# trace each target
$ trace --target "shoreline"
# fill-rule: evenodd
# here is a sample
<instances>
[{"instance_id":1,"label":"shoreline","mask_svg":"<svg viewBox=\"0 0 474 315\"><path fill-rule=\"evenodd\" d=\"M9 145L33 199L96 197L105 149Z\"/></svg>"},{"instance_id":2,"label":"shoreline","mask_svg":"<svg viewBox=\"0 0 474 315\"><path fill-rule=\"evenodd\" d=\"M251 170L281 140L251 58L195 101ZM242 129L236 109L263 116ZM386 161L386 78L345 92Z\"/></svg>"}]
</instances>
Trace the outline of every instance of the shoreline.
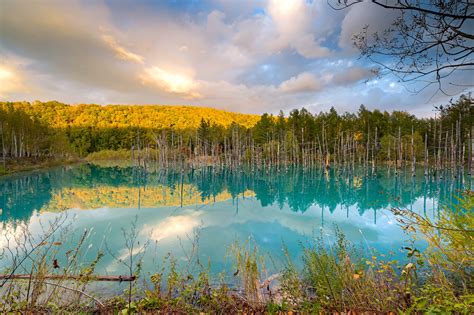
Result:
<instances>
[{"instance_id":1,"label":"shoreline","mask_svg":"<svg viewBox=\"0 0 474 315\"><path fill-rule=\"evenodd\" d=\"M6 163L7 167L5 168L0 164L0 178L3 179L12 176L19 175L24 173L38 171L50 168L61 166L71 165L78 164L87 163L87 161L83 159L73 158L66 159L43 159L39 161L39 159L20 160L14 161L10 161Z\"/></svg>"},{"instance_id":2,"label":"shoreline","mask_svg":"<svg viewBox=\"0 0 474 315\"><path fill-rule=\"evenodd\" d=\"M0 178L5 178L25 173L39 171L60 166L64 166L84 164L92 164L100 166L115 166L122 167L135 165L130 159L118 158L113 157L107 158L91 158L89 156L82 158L54 159L51 160L45 159L38 161L40 159L35 159L15 161L14 163L9 162L6 171L0 162ZM388 167L396 172L397 171L412 171L407 169L413 165L408 163L398 168L394 165L393 161L380 161L375 168L376 171L380 167ZM429 174L432 175L438 171L447 172L453 171L450 167L438 170L431 165L427 167ZM223 167L222 163L217 162L215 163L206 163L199 166L212 166ZM336 164L326 168L329 169L348 168L341 165ZM469 176L472 174L466 166L462 168L462 172ZM195 166L195 161L190 160L185 163L186 166ZM416 164L416 169L423 169L424 165L418 161ZM258 167L264 169L268 167L279 167L276 165L269 166L261 165ZM147 162L152 166L157 162L152 160ZM355 164L359 167L364 167L364 164ZM314 165L310 168L318 167L318 165ZM324 166L319 165L319 167L324 168ZM371 165L368 169L372 169Z\"/></svg>"}]
</instances>

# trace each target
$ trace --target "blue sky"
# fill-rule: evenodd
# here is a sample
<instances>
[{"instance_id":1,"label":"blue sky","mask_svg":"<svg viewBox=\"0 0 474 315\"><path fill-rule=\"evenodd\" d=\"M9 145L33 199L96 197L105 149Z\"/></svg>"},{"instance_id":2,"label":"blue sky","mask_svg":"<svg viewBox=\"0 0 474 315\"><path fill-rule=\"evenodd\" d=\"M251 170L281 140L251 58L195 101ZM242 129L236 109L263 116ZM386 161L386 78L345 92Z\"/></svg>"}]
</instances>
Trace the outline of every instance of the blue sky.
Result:
<instances>
[{"instance_id":1,"label":"blue sky","mask_svg":"<svg viewBox=\"0 0 474 315\"><path fill-rule=\"evenodd\" d=\"M287 113L290 109L304 107L314 112L324 111L333 106L339 111L357 111L360 104L384 110L404 110L423 116L433 115L432 106L448 102L451 97L436 92L436 87L426 89L422 93L412 94L393 77L374 78L372 74L373 65L359 57L358 51L353 47L351 37L368 24L371 31L380 31L389 26L396 13L365 3L340 11L331 10L326 1L284 0L236 1L227 0L191 1L111 0L25 1L3 0L0 4L0 100L56 100L68 103L125 104L184 104L205 106L250 113L277 112L281 109ZM464 91L459 88L449 92L455 95Z\"/></svg>"}]
</instances>

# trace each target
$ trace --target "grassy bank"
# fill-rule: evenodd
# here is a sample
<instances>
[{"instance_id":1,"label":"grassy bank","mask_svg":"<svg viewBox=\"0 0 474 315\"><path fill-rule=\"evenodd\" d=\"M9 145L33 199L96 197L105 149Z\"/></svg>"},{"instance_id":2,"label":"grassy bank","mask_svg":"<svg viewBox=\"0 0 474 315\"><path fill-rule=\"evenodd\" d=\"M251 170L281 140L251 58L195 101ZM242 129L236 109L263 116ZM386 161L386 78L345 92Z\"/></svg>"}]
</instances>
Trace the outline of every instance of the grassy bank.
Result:
<instances>
[{"instance_id":1,"label":"grassy bank","mask_svg":"<svg viewBox=\"0 0 474 315\"><path fill-rule=\"evenodd\" d=\"M17 173L30 171L48 168L63 165L67 165L81 162L81 160L77 158L73 157L63 158L56 158L43 157L39 158L30 158L8 159L4 163L0 163L0 176L10 175Z\"/></svg>"},{"instance_id":2,"label":"grassy bank","mask_svg":"<svg viewBox=\"0 0 474 315\"><path fill-rule=\"evenodd\" d=\"M132 157L131 150L120 149L118 150L104 150L96 152L90 153L86 158L86 160L91 162L96 161L119 161L123 160L130 161Z\"/></svg>"},{"instance_id":3,"label":"grassy bank","mask_svg":"<svg viewBox=\"0 0 474 315\"><path fill-rule=\"evenodd\" d=\"M30 279L20 280L0 279L0 310L4 312L53 312L121 314L176 313L180 314L199 313L266 313L270 314L303 313L342 313L350 311L360 313L448 313L471 314L474 310L474 293L472 283L474 236L474 192L466 191L460 198L458 205L444 209L435 222L410 211L401 209L393 209L399 223L412 237L413 244L404 248L408 260L402 263L379 256L367 256L368 249L359 249L348 241L342 233L337 232L337 241L329 243L321 236L309 244L302 244L304 254L295 262L288 253L279 273L269 274L262 254L253 242L235 243L228 249L228 257L232 262L234 271L230 274L211 275L211 262L199 261L199 233L194 234L194 246L186 255L185 265L179 264L180 258L168 254L153 272L145 274L142 269L143 254L155 244L139 244L136 239L139 232L134 222L123 231L125 253L116 261L128 270L127 276L140 279L126 283L126 289L110 298L101 291L91 290L97 263L106 255L115 255L109 251L97 253L93 260L85 262L79 260L88 249L87 239L89 231L85 231L75 248L68 249L67 260L57 269L55 263L62 240L71 237L64 217L60 217L45 228L42 238L33 237L26 229L9 239L1 258L10 260L14 263L2 274L11 275L25 273ZM429 247L423 253L417 249L415 239L423 236ZM50 280L48 275L61 275L65 278ZM65 277L76 277L73 282ZM282 249L286 254L286 247L282 243Z\"/></svg>"}]
</instances>

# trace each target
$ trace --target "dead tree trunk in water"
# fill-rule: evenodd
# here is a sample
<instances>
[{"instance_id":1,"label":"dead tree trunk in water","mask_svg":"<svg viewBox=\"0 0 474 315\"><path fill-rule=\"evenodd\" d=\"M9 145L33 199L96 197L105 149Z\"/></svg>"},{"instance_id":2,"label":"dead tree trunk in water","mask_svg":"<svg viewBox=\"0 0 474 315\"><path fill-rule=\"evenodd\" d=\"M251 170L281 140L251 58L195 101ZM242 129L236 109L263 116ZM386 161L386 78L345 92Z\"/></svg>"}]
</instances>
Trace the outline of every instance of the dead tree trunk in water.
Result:
<instances>
[{"instance_id":1,"label":"dead tree trunk in water","mask_svg":"<svg viewBox=\"0 0 474 315\"><path fill-rule=\"evenodd\" d=\"M366 177L368 174L368 169L369 157L369 153L370 147L369 149L370 141L370 125L368 126L367 137L366 150L365 163L365 167Z\"/></svg>"},{"instance_id":2,"label":"dead tree trunk in water","mask_svg":"<svg viewBox=\"0 0 474 315\"><path fill-rule=\"evenodd\" d=\"M469 140L468 159L468 174L471 175L473 174L473 154L474 140L473 136L474 130L474 126L471 126L469 133Z\"/></svg>"},{"instance_id":3,"label":"dead tree trunk in water","mask_svg":"<svg viewBox=\"0 0 474 315\"><path fill-rule=\"evenodd\" d=\"M412 176L415 176L416 162L416 157L414 149L414 131L413 126L412 124L411 137L411 145L412 163Z\"/></svg>"},{"instance_id":4,"label":"dead tree trunk in water","mask_svg":"<svg viewBox=\"0 0 474 315\"><path fill-rule=\"evenodd\" d=\"M428 140L427 133L425 133L424 153L424 176L428 176L428 153L429 155L428 148Z\"/></svg>"},{"instance_id":5,"label":"dead tree trunk in water","mask_svg":"<svg viewBox=\"0 0 474 315\"><path fill-rule=\"evenodd\" d=\"M372 151L372 174L376 175L376 156L377 152L376 151L377 147L377 143L378 139L377 140L378 134L377 136L378 130L376 125L375 130L375 134L374 143ZM374 152L375 150L375 154Z\"/></svg>"},{"instance_id":6,"label":"dead tree trunk in water","mask_svg":"<svg viewBox=\"0 0 474 315\"><path fill-rule=\"evenodd\" d=\"M399 169L401 168L402 160L402 148L401 133L401 129L399 126L398 133L398 151L397 160L397 164L396 168Z\"/></svg>"}]
</instances>

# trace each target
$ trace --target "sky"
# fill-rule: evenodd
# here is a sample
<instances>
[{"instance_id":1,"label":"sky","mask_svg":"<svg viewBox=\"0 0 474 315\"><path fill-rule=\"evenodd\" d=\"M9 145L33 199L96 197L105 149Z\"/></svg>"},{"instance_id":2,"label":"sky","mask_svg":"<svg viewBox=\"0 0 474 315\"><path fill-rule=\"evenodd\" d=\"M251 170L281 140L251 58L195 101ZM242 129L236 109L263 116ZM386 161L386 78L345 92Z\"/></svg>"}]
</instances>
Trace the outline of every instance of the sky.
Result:
<instances>
[{"instance_id":1,"label":"sky","mask_svg":"<svg viewBox=\"0 0 474 315\"><path fill-rule=\"evenodd\" d=\"M453 97L437 93L434 86L414 95L393 76L373 77L373 64L361 58L350 38L368 24L370 31L378 31L388 28L396 13L365 2L337 12L329 7L326 0L235 0L182 1L174 0L59 0L53 1L0 0L0 101L44 101L53 100L73 104L84 103L107 104L162 104L197 105L247 113L278 113L280 109L287 113L292 109L304 107L312 112L326 111L332 106L341 112L356 112L362 103L370 109L393 110L405 110L420 116L434 115L433 105L445 104ZM455 95L464 91L459 88L451 93Z\"/></svg>"}]
</instances>

